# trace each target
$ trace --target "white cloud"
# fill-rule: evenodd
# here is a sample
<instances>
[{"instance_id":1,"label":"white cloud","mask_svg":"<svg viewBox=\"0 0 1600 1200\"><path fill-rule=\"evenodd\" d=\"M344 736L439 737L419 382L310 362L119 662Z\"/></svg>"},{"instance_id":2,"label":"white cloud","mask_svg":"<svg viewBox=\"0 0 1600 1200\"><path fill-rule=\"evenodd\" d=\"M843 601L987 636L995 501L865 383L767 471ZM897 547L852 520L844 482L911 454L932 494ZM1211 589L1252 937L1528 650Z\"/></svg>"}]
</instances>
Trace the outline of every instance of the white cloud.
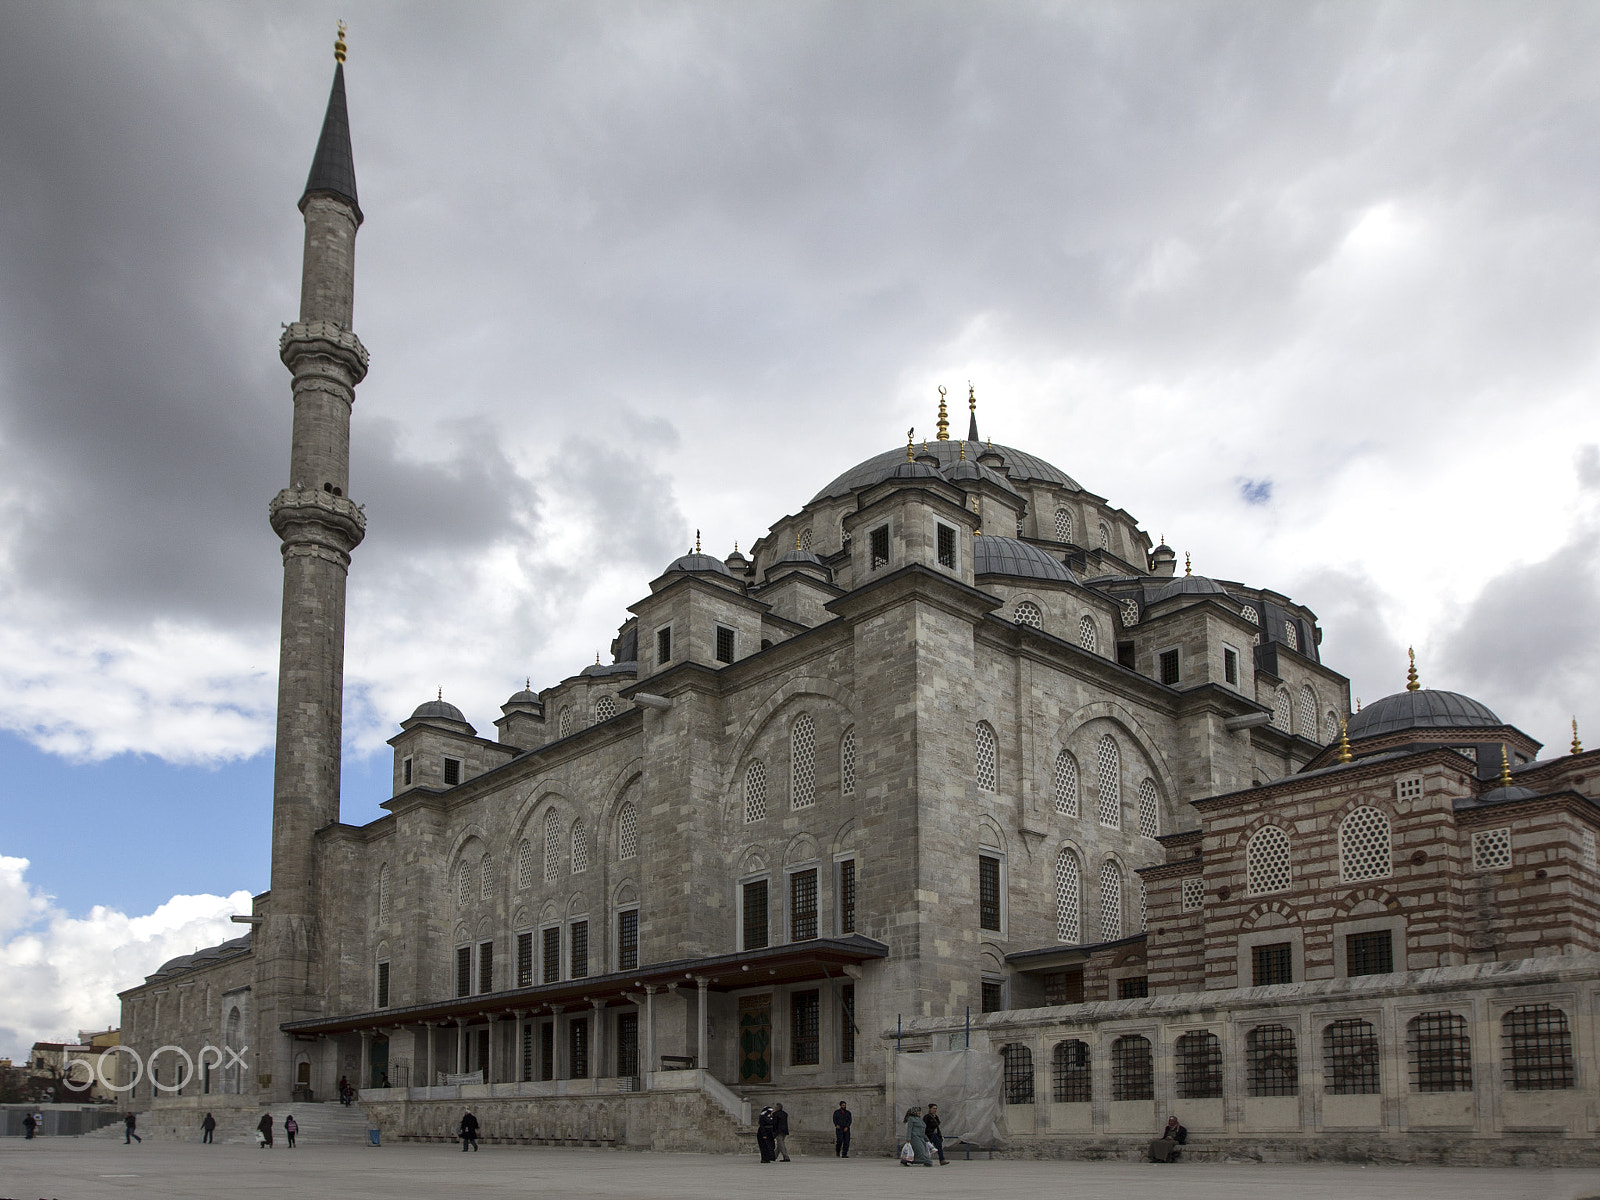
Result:
<instances>
[{"instance_id":1,"label":"white cloud","mask_svg":"<svg viewBox=\"0 0 1600 1200\"><path fill-rule=\"evenodd\" d=\"M243 928L228 921L231 914L250 911L251 895L242 890L225 897L210 895L177 895L147 915L133 916L99 905L82 918L70 915L27 882L28 859L0 856L0 1055L19 1059L35 1041L71 1039L80 1030L113 1026L121 1023L117 991L134 985L168 959L239 936Z\"/></svg>"}]
</instances>

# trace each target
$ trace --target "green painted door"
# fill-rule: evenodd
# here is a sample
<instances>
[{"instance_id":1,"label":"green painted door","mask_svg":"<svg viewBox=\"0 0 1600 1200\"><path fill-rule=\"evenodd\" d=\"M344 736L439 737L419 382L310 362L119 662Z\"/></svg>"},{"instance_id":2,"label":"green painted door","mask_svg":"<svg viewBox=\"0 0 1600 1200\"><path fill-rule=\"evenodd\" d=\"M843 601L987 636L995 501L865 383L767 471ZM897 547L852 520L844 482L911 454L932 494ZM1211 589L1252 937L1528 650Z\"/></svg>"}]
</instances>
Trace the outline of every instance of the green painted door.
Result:
<instances>
[{"instance_id":1,"label":"green painted door","mask_svg":"<svg viewBox=\"0 0 1600 1200\"><path fill-rule=\"evenodd\" d=\"M741 997L739 1001L739 1037L740 1055L739 1078L742 1083L762 1083L770 1081L771 1049L771 995Z\"/></svg>"}]
</instances>

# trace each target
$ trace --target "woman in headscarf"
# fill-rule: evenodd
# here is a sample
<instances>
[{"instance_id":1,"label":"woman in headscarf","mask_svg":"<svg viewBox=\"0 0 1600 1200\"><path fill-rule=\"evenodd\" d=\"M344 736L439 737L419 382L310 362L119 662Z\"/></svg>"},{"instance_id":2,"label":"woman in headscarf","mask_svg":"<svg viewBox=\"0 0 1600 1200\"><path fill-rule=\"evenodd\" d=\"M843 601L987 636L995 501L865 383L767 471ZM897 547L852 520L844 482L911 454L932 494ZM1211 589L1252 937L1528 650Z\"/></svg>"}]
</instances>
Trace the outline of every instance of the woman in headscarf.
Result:
<instances>
[{"instance_id":1,"label":"woman in headscarf","mask_svg":"<svg viewBox=\"0 0 1600 1200\"><path fill-rule=\"evenodd\" d=\"M273 1120L270 1113L263 1113L257 1127L260 1138L261 1148L273 1148Z\"/></svg>"},{"instance_id":2,"label":"woman in headscarf","mask_svg":"<svg viewBox=\"0 0 1600 1200\"><path fill-rule=\"evenodd\" d=\"M919 1106L907 1110L904 1120L906 1127L906 1136L913 1149L913 1162L902 1161L902 1165L909 1166L915 1164L929 1167L933 1165L926 1137L926 1128Z\"/></svg>"}]
</instances>

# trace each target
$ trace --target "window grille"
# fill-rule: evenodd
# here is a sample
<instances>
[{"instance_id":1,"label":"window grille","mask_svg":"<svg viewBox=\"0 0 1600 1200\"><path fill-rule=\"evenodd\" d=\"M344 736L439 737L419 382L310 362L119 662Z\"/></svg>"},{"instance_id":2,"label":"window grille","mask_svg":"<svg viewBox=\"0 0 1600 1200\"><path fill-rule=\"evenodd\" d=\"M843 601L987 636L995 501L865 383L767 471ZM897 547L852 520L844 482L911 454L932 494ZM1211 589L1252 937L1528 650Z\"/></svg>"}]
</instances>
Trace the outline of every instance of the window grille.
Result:
<instances>
[{"instance_id":1,"label":"window grille","mask_svg":"<svg viewBox=\"0 0 1600 1200\"><path fill-rule=\"evenodd\" d=\"M452 787L459 784L461 775L461 760L447 757L443 761L443 771L444 785Z\"/></svg>"},{"instance_id":2,"label":"window grille","mask_svg":"<svg viewBox=\"0 0 1600 1200\"><path fill-rule=\"evenodd\" d=\"M520 1080L524 1082L532 1081L534 1077L534 1026L530 1023L523 1023L520 1028Z\"/></svg>"},{"instance_id":3,"label":"window grille","mask_svg":"<svg viewBox=\"0 0 1600 1200\"><path fill-rule=\"evenodd\" d=\"M1001 906L1000 863L997 858L984 855L979 857L979 908L980 928L998 932L1001 928Z\"/></svg>"},{"instance_id":4,"label":"window grille","mask_svg":"<svg viewBox=\"0 0 1600 1200\"><path fill-rule=\"evenodd\" d=\"M657 665L660 666L670 662L672 656L671 635L670 626L657 631Z\"/></svg>"},{"instance_id":5,"label":"window grille","mask_svg":"<svg viewBox=\"0 0 1600 1200\"><path fill-rule=\"evenodd\" d=\"M1502 1016L1502 1040L1506 1083L1513 1090L1552 1090L1575 1087L1575 1073L1570 1032L1565 1012L1549 1004L1519 1005Z\"/></svg>"},{"instance_id":6,"label":"window grille","mask_svg":"<svg viewBox=\"0 0 1600 1200\"><path fill-rule=\"evenodd\" d=\"M639 914L637 909L631 909L619 913L617 918L618 926L618 961L617 966L619 970L632 970L638 967Z\"/></svg>"},{"instance_id":7,"label":"window grille","mask_svg":"<svg viewBox=\"0 0 1600 1200\"><path fill-rule=\"evenodd\" d=\"M735 631L725 626L716 626L716 658L718 662L731 663L735 660Z\"/></svg>"},{"instance_id":8,"label":"window grille","mask_svg":"<svg viewBox=\"0 0 1600 1200\"><path fill-rule=\"evenodd\" d=\"M551 1081L554 1077L555 1062L554 1039L554 1022L545 1022L541 1024L540 1035L540 1079L546 1081Z\"/></svg>"},{"instance_id":9,"label":"window grille","mask_svg":"<svg viewBox=\"0 0 1600 1200\"><path fill-rule=\"evenodd\" d=\"M1465 1018L1447 1011L1422 1013L1408 1023L1407 1040L1411 1071L1411 1086L1415 1092L1470 1092L1472 1088L1470 1042Z\"/></svg>"},{"instance_id":10,"label":"window grille","mask_svg":"<svg viewBox=\"0 0 1600 1200\"><path fill-rule=\"evenodd\" d=\"M569 974L572 979L587 978L589 971L588 921L575 921L569 928Z\"/></svg>"},{"instance_id":11,"label":"window grille","mask_svg":"<svg viewBox=\"0 0 1600 1200\"><path fill-rule=\"evenodd\" d=\"M1287 942L1252 947L1252 986L1271 986L1293 982L1293 945Z\"/></svg>"},{"instance_id":12,"label":"window grille","mask_svg":"<svg viewBox=\"0 0 1600 1200\"><path fill-rule=\"evenodd\" d=\"M472 952L471 946L461 946L456 948L455 993L456 997L464 997L470 995Z\"/></svg>"},{"instance_id":13,"label":"window grille","mask_svg":"<svg viewBox=\"0 0 1600 1200\"><path fill-rule=\"evenodd\" d=\"M937 527L937 560L939 565L953 570L956 565L955 555L956 549L955 530L951 527L940 523Z\"/></svg>"},{"instance_id":14,"label":"window grille","mask_svg":"<svg viewBox=\"0 0 1600 1200\"><path fill-rule=\"evenodd\" d=\"M1398 780L1396 784L1396 794L1398 799L1405 800L1419 799L1422 795L1422 780L1420 776L1412 776Z\"/></svg>"},{"instance_id":15,"label":"window grille","mask_svg":"<svg viewBox=\"0 0 1600 1200\"><path fill-rule=\"evenodd\" d=\"M589 857L589 843L585 823L581 819L574 821L571 838L571 867L573 875L587 871Z\"/></svg>"},{"instance_id":16,"label":"window grille","mask_svg":"<svg viewBox=\"0 0 1600 1200\"><path fill-rule=\"evenodd\" d=\"M1111 541L1111 530L1109 524L1104 521L1098 522L1097 535L1097 543L1100 549L1105 550L1109 549Z\"/></svg>"},{"instance_id":17,"label":"window grille","mask_svg":"<svg viewBox=\"0 0 1600 1200\"><path fill-rule=\"evenodd\" d=\"M391 876L389 866L386 862L380 867L378 893L379 923L386 923L390 920L391 910L390 880Z\"/></svg>"},{"instance_id":18,"label":"window grille","mask_svg":"<svg viewBox=\"0 0 1600 1200\"><path fill-rule=\"evenodd\" d=\"M1014 608L1014 620L1016 624L1029 626L1035 628L1042 628L1042 613L1039 606L1030 601L1019 601Z\"/></svg>"},{"instance_id":19,"label":"window grille","mask_svg":"<svg viewBox=\"0 0 1600 1200\"><path fill-rule=\"evenodd\" d=\"M985 1013L1003 1011L1004 1007L1004 995L1003 984L997 980L983 979L981 983L981 994L980 1001L981 1011Z\"/></svg>"},{"instance_id":20,"label":"window grille","mask_svg":"<svg viewBox=\"0 0 1600 1200\"><path fill-rule=\"evenodd\" d=\"M791 1064L796 1065L817 1065L820 1060L819 1030L820 996L817 990L791 992Z\"/></svg>"},{"instance_id":21,"label":"window grille","mask_svg":"<svg viewBox=\"0 0 1600 1200\"><path fill-rule=\"evenodd\" d=\"M1120 773L1120 754L1115 740L1109 735L1105 735L1098 741L1097 754L1099 797L1098 811L1100 824L1111 828L1121 828Z\"/></svg>"},{"instance_id":22,"label":"window grille","mask_svg":"<svg viewBox=\"0 0 1600 1200\"><path fill-rule=\"evenodd\" d=\"M1225 683L1236 687L1239 683L1238 654L1233 648L1224 648L1223 654Z\"/></svg>"},{"instance_id":23,"label":"window grille","mask_svg":"<svg viewBox=\"0 0 1600 1200\"><path fill-rule=\"evenodd\" d=\"M746 771L744 785L744 821L748 823L764 819L767 814L766 771L763 762L755 761L750 764Z\"/></svg>"},{"instance_id":24,"label":"window grille","mask_svg":"<svg viewBox=\"0 0 1600 1200\"><path fill-rule=\"evenodd\" d=\"M517 881L519 889L526 889L532 885L534 868L534 858L532 846L526 838L519 842L517 854Z\"/></svg>"},{"instance_id":25,"label":"window grille","mask_svg":"<svg viewBox=\"0 0 1600 1200\"><path fill-rule=\"evenodd\" d=\"M1092 1099L1092 1079L1088 1045L1080 1040L1073 1039L1056 1043L1053 1052L1052 1100L1058 1103L1089 1103Z\"/></svg>"},{"instance_id":26,"label":"window grille","mask_svg":"<svg viewBox=\"0 0 1600 1200\"><path fill-rule=\"evenodd\" d=\"M519 989L533 986L534 980L533 935L530 931L517 934L516 984Z\"/></svg>"},{"instance_id":27,"label":"window grille","mask_svg":"<svg viewBox=\"0 0 1600 1200\"><path fill-rule=\"evenodd\" d=\"M986 722L978 722L975 733L975 755L976 781L979 788L988 791L994 791L996 787L996 738L993 728Z\"/></svg>"},{"instance_id":28,"label":"window grille","mask_svg":"<svg viewBox=\"0 0 1600 1200\"><path fill-rule=\"evenodd\" d=\"M1083 1003L1083 972L1081 967L1073 970L1048 973L1043 978L1044 1001L1046 1006L1051 1006Z\"/></svg>"},{"instance_id":29,"label":"window grille","mask_svg":"<svg viewBox=\"0 0 1600 1200\"><path fill-rule=\"evenodd\" d=\"M1076 856L1068 849L1062 849L1057 858L1055 870L1056 934L1058 941L1071 944L1080 943L1081 874Z\"/></svg>"},{"instance_id":30,"label":"window grille","mask_svg":"<svg viewBox=\"0 0 1600 1200\"><path fill-rule=\"evenodd\" d=\"M758 880L743 885L743 918L744 950L764 949L769 943L768 904L768 884L766 880Z\"/></svg>"},{"instance_id":31,"label":"window grille","mask_svg":"<svg viewBox=\"0 0 1600 1200\"><path fill-rule=\"evenodd\" d=\"M413 758L407 757L402 760L402 779L403 785L408 787L412 785L413 781Z\"/></svg>"},{"instance_id":32,"label":"window grille","mask_svg":"<svg viewBox=\"0 0 1600 1200\"><path fill-rule=\"evenodd\" d=\"M617 1075L623 1079L639 1075L639 1016L637 1012L623 1012L618 1014L616 1027L617 1039Z\"/></svg>"},{"instance_id":33,"label":"window grille","mask_svg":"<svg viewBox=\"0 0 1600 1200\"><path fill-rule=\"evenodd\" d=\"M561 857L561 831L559 817L554 809L547 812L544 822L544 856L543 871L545 883L555 882L559 876Z\"/></svg>"},{"instance_id":34,"label":"window grille","mask_svg":"<svg viewBox=\"0 0 1600 1200\"><path fill-rule=\"evenodd\" d=\"M588 1077L589 1022L586 1017L572 1019L569 1025L569 1077L575 1079L584 1079Z\"/></svg>"},{"instance_id":35,"label":"window grille","mask_svg":"<svg viewBox=\"0 0 1600 1200\"><path fill-rule=\"evenodd\" d=\"M376 993L376 1008L383 1009L390 1006L390 962L379 962L377 966Z\"/></svg>"},{"instance_id":36,"label":"window grille","mask_svg":"<svg viewBox=\"0 0 1600 1200\"><path fill-rule=\"evenodd\" d=\"M1375 1027L1369 1022L1357 1019L1336 1020L1323 1028L1323 1048L1325 1088L1330 1095L1374 1095L1379 1093L1379 1046Z\"/></svg>"},{"instance_id":37,"label":"window grille","mask_svg":"<svg viewBox=\"0 0 1600 1200\"><path fill-rule=\"evenodd\" d=\"M1057 509L1054 518L1054 525L1057 542L1072 542L1073 523L1070 511L1065 509Z\"/></svg>"},{"instance_id":38,"label":"window grille","mask_svg":"<svg viewBox=\"0 0 1600 1200\"><path fill-rule=\"evenodd\" d=\"M1291 703L1289 693L1285 690L1280 689L1274 696L1274 711L1271 724L1276 728L1285 733L1291 732Z\"/></svg>"},{"instance_id":39,"label":"window grille","mask_svg":"<svg viewBox=\"0 0 1600 1200\"><path fill-rule=\"evenodd\" d=\"M1298 631L1295 622L1287 619L1284 624L1285 642L1289 649L1298 651L1299 647L1299 642Z\"/></svg>"},{"instance_id":40,"label":"window grille","mask_svg":"<svg viewBox=\"0 0 1600 1200\"><path fill-rule=\"evenodd\" d=\"M1282 1025L1267 1025L1249 1030L1246 1041L1246 1060L1248 1093L1253 1097L1293 1096L1298 1094L1298 1063L1295 1037L1292 1030Z\"/></svg>"},{"instance_id":41,"label":"window grille","mask_svg":"<svg viewBox=\"0 0 1600 1200\"><path fill-rule=\"evenodd\" d=\"M457 891L458 907L465 908L470 904L472 896L472 872L469 864L463 862L458 866L457 875Z\"/></svg>"},{"instance_id":42,"label":"window grille","mask_svg":"<svg viewBox=\"0 0 1600 1200\"><path fill-rule=\"evenodd\" d=\"M1253 605L1246 604L1242 606L1241 615L1251 624L1259 626L1261 623L1260 616L1257 610Z\"/></svg>"},{"instance_id":43,"label":"window grille","mask_svg":"<svg viewBox=\"0 0 1600 1200\"><path fill-rule=\"evenodd\" d=\"M807 527L801 534L799 544L799 549L808 552L812 549L813 543L813 533L811 529Z\"/></svg>"},{"instance_id":44,"label":"window grille","mask_svg":"<svg viewBox=\"0 0 1600 1200\"><path fill-rule=\"evenodd\" d=\"M486 901L492 899L494 873L492 856L486 853L482 858L480 866L480 898Z\"/></svg>"},{"instance_id":45,"label":"window grille","mask_svg":"<svg viewBox=\"0 0 1600 1200\"><path fill-rule=\"evenodd\" d=\"M631 860L637 856L638 843L637 828L637 808L632 802L625 802L619 812L617 825L618 833L618 859Z\"/></svg>"},{"instance_id":46,"label":"window grille","mask_svg":"<svg viewBox=\"0 0 1600 1200\"><path fill-rule=\"evenodd\" d=\"M1075 818L1079 815L1078 798L1078 769L1075 761L1069 752L1064 749L1057 754L1053 781L1054 801L1055 810L1058 814Z\"/></svg>"},{"instance_id":47,"label":"window grille","mask_svg":"<svg viewBox=\"0 0 1600 1200\"><path fill-rule=\"evenodd\" d=\"M791 731L791 806L795 809L810 807L815 802L815 730L813 718L809 714L803 713L796 718Z\"/></svg>"},{"instance_id":48,"label":"window grille","mask_svg":"<svg viewBox=\"0 0 1600 1200\"><path fill-rule=\"evenodd\" d=\"M841 988L841 1018L839 1039L841 1063L854 1063L856 1056L855 993L854 984L844 984Z\"/></svg>"},{"instance_id":49,"label":"window grille","mask_svg":"<svg viewBox=\"0 0 1600 1200\"><path fill-rule=\"evenodd\" d=\"M552 926L542 931L542 982L548 984L560 981L561 932L559 927Z\"/></svg>"},{"instance_id":50,"label":"window grille","mask_svg":"<svg viewBox=\"0 0 1600 1200\"><path fill-rule=\"evenodd\" d=\"M1127 598L1122 601L1121 622L1126 627L1132 627L1138 624L1140 617L1138 602L1132 598Z\"/></svg>"},{"instance_id":51,"label":"window grille","mask_svg":"<svg viewBox=\"0 0 1600 1200\"><path fill-rule=\"evenodd\" d=\"M1138 790L1138 810L1139 828L1141 835L1151 838L1159 837L1159 797L1153 780L1147 778L1140 783Z\"/></svg>"},{"instance_id":52,"label":"window grille","mask_svg":"<svg viewBox=\"0 0 1600 1200\"><path fill-rule=\"evenodd\" d=\"M1318 727L1317 716L1317 701L1314 691L1307 685L1302 687L1299 698L1299 722L1301 735L1311 740L1316 740Z\"/></svg>"},{"instance_id":53,"label":"window grille","mask_svg":"<svg viewBox=\"0 0 1600 1200\"><path fill-rule=\"evenodd\" d=\"M478 953L478 994L486 994L493 991L494 944L489 941L480 943Z\"/></svg>"},{"instance_id":54,"label":"window grille","mask_svg":"<svg viewBox=\"0 0 1600 1200\"><path fill-rule=\"evenodd\" d=\"M1204 888L1203 879L1199 877L1191 877L1183 880L1181 886L1181 907L1183 911L1199 911L1203 908L1204 898Z\"/></svg>"},{"instance_id":55,"label":"window grille","mask_svg":"<svg viewBox=\"0 0 1600 1200\"><path fill-rule=\"evenodd\" d=\"M818 934L818 887L817 870L812 869L792 873L790 877L790 940L796 942L815 939Z\"/></svg>"},{"instance_id":56,"label":"window grille","mask_svg":"<svg viewBox=\"0 0 1600 1200\"><path fill-rule=\"evenodd\" d=\"M1139 890L1139 928L1142 933L1148 929L1148 904L1147 891L1142 876L1136 876Z\"/></svg>"},{"instance_id":57,"label":"window grille","mask_svg":"<svg viewBox=\"0 0 1600 1200\"><path fill-rule=\"evenodd\" d=\"M1008 1105L1031 1104L1035 1103L1035 1086L1031 1050L1027 1045L1011 1043L1002 1047L1003 1067L1003 1100Z\"/></svg>"},{"instance_id":58,"label":"window grille","mask_svg":"<svg viewBox=\"0 0 1600 1200\"><path fill-rule=\"evenodd\" d=\"M572 732L573 721L571 707L563 709L560 716L559 721L558 737L562 738L569 737Z\"/></svg>"},{"instance_id":59,"label":"window grille","mask_svg":"<svg viewBox=\"0 0 1600 1200\"><path fill-rule=\"evenodd\" d=\"M1145 998L1148 996L1148 976L1143 976L1123 977L1117 981L1117 999Z\"/></svg>"},{"instance_id":60,"label":"window grille","mask_svg":"<svg viewBox=\"0 0 1600 1200\"><path fill-rule=\"evenodd\" d=\"M617 710L616 700L612 697L607 695L599 698L595 705L594 713L595 723L605 722L615 717Z\"/></svg>"},{"instance_id":61,"label":"window grille","mask_svg":"<svg viewBox=\"0 0 1600 1200\"><path fill-rule=\"evenodd\" d=\"M1291 885L1290 846L1288 834L1279 827L1269 825L1261 828L1250 838L1246 853L1246 893L1252 896L1287 891Z\"/></svg>"},{"instance_id":62,"label":"window grille","mask_svg":"<svg viewBox=\"0 0 1600 1200\"><path fill-rule=\"evenodd\" d=\"M1167 686L1174 686L1180 682L1181 676L1181 667L1179 650L1174 649L1162 652L1159 656L1159 669L1161 682Z\"/></svg>"},{"instance_id":63,"label":"window grille","mask_svg":"<svg viewBox=\"0 0 1600 1200\"><path fill-rule=\"evenodd\" d=\"M1176 1077L1176 1094L1179 1099L1210 1099L1223 1097L1223 1076L1221 1043L1217 1035L1205 1030L1187 1032L1177 1038L1174 1049Z\"/></svg>"},{"instance_id":64,"label":"window grille","mask_svg":"<svg viewBox=\"0 0 1600 1200\"><path fill-rule=\"evenodd\" d=\"M1080 618L1079 633L1079 643L1082 648L1091 652L1097 652L1097 636L1095 624L1092 618L1086 614Z\"/></svg>"},{"instance_id":65,"label":"window grille","mask_svg":"<svg viewBox=\"0 0 1600 1200\"><path fill-rule=\"evenodd\" d=\"M1339 717L1330 709L1325 715L1322 742L1330 744L1338 740L1340 736L1340 730Z\"/></svg>"},{"instance_id":66,"label":"window grille","mask_svg":"<svg viewBox=\"0 0 1600 1200\"><path fill-rule=\"evenodd\" d=\"M1388 930L1346 935L1346 963L1348 976L1355 977L1390 973L1394 970L1393 959L1392 933Z\"/></svg>"},{"instance_id":67,"label":"window grille","mask_svg":"<svg viewBox=\"0 0 1600 1200\"><path fill-rule=\"evenodd\" d=\"M1507 868L1512 864L1511 841L1511 832L1509 828L1475 831L1472 836L1472 866L1478 870L1493 870Z\"/></svg>"},{"instance_id":68,"label":"window grille","mask_svg":"<svg viewBox=\"0 0 1600 1200\"><path fill-rule=\"evenodd\" d=\"M1385 814L1375 808L1363 806L1352 810L1340 823L1339 838L1341 879L1347 883L1388 877L1392 874L1390 822Z\"/></svg>"},{"instance_id":69,"label":"window grille","mask_svg":"<svg viewBox=\"0 0 1600 1200\"><path fill-rule=\"evenodd\" d=\"M1122 873L1119 865L1114 860L1108 859L1103 863L1100 875L1100 938L1105 941L1115 940L1123 936L1122 891Z\"/></svg>"},{"instance_id":70,"label":"window grille","mask_svg":"<svg viewBox=\"0 0 1600 1200\"><path fill-rule=\"evenodd\" d=\"M856 866L854 859L846 859L839 862L839 893L840 933L846 935L854 933L856 928L857 885Z\"/></svg>"},{"instance_id":71,"label":"window grille","mask_svg":"<svg viewBox=\"0 0 1600 1200\"><path fill-rule=\"evenodd\" d=\"M887 565L889 561L889 530L887 526L881 526L872 530L869 537L870 563L870 569L875 570Z\"/></svg>"},{"instance_id":72,"label":"window grille","mask_svg":"<svg viewBox=\"0 0 1600 1200\"><path fill-rule=\"evenodd\" d=\"M856 743L854 726L846 729L841 738L840 747L840 761L841 795L853 795L856 787Z\"/></svg>"},{"instance_id":73,"label":"window grille","mask_svg":"<svg viewBox=\"0 0 1600 1200\"><path fill-rule=\"evenodd\" d=\"M1596 870L1597 862L1596 835L1592 830L1586 829L1581 832L1581 849L1583 865L1592 872Z\"/></svg>"},{"instance_id":74,"label":"window grille","mask_svg":"<svg viewBox=\"0 0 1600 1200\"><path fill-rule=\"evenodd\" d=\"M1126 1035L1117 1039L1112 1046L1112 1100L1117 1101L1153 1099L1153 1073L1151 1044L1147 1038L1137 1035Z\"/></svg>"}]
</instances>

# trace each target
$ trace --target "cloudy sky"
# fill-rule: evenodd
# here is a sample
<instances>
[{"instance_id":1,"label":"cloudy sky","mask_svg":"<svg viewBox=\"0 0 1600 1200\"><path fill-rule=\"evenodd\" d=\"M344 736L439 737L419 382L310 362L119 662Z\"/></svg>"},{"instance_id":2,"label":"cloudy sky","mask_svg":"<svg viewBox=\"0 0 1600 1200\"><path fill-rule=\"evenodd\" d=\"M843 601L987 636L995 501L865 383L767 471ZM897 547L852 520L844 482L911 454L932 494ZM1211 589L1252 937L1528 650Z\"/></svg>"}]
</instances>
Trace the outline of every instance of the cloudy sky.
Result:
<instances>
[{"instance_id":1,"label":"cloudy sky","mask_svg":"<svg viewBox=\"0 0 1600 1200\"><path fill-rule=\"evenodd\" d=\"M291 405L275 337L297 310L301 192L326 99L335 18L350 21L349 101L362 206L355 327L373 355L354 415L351 493L371 522L350 577L345 820L370 820L388 790L384 738L438 686L484 731L525 676L546 687L594 659L650 579L700 531L715 552L747 545L846 466L933 424L936 387L977 387L984 435L1043 455L1193 556L1197 571L1274 587L1310 604L1325 624L1324 655L1367 701L1400 688L1409 643L1430 685L1472 693L1561 752L1571 715L1600 724L1591 681L1600 667L1600 413L1593 397L1600 307L1600 8L1582 4L835 3L84 5L55 1L0 5L0 774L0 961L30 969L0 974L0 1051L115 1016L104 949L126 985L169 954L237 932L222 917L264 886L280 562L265 503L285 483Z\"/></svg>"}]
</instances>

